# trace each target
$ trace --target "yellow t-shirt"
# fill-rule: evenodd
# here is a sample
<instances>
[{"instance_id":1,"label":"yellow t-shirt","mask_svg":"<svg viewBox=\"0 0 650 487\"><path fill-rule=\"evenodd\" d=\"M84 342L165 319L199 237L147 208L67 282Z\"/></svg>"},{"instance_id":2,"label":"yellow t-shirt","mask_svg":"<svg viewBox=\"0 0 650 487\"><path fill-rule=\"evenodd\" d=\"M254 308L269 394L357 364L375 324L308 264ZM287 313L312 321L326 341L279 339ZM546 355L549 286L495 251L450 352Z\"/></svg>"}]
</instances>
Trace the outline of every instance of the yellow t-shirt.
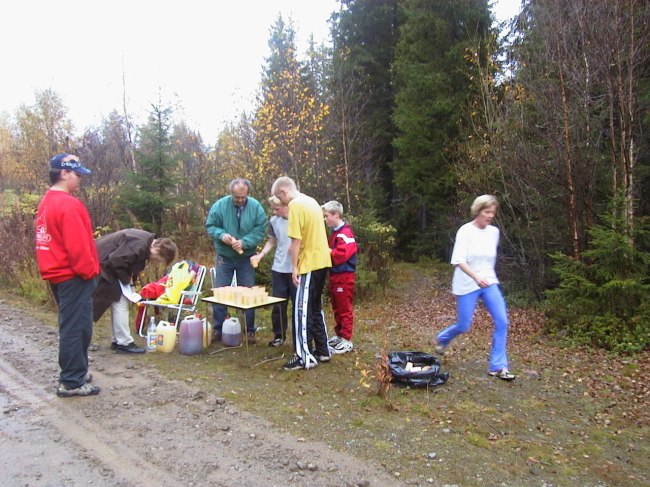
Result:
<instances>
[{"instance_id":1,"label":"yellow t-shirt","mask_svg":"<svg viewBox=\"0 0 650 487\"><path fill-rule=\"evenodd\" d=\"M322 209L315 199L301 193L288 204L288 237L301 240L298 258L298 274L303 274L320 269L331 267L331 260Z\"/></svg>"}]
</instances>

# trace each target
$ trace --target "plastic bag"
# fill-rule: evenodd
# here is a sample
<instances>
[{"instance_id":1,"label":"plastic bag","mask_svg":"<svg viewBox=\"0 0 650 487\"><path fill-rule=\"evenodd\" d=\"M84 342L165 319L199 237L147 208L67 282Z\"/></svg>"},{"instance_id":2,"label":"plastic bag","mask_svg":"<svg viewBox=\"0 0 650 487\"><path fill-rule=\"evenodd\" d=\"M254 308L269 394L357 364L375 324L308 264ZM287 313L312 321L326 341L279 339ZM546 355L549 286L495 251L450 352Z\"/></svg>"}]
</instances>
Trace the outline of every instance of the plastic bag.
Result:
<instances>
[{"instance_id":1,"label":"plastic bag","mask_svg":"<svg viewBox=\"0 0 650 487\"><path fill-rule=\"evenodd\" d=\"M436 357L428 353L412 351L402 351L388 353L388 364L392 377L391 382L398 383L414 387L421 387L436 386L444 384L449 377L449 373L440 371L440 362Z\"/></svg>"},{"instance_id":2,"label":"plastic bag","mask_svg":"<svg viewBox=\"0 0 650 487\"><path fill-rule=\"evenodd\" d=\"M181 292L187 288L192 283L193 275L190 269L190 264L186 261L180 261L173 265L170 271L167 275L167 279L165 283L165 291L161 296L156 299L156 303L167 304L177 304L180 302Z\"/></svg>"}]
</instances>

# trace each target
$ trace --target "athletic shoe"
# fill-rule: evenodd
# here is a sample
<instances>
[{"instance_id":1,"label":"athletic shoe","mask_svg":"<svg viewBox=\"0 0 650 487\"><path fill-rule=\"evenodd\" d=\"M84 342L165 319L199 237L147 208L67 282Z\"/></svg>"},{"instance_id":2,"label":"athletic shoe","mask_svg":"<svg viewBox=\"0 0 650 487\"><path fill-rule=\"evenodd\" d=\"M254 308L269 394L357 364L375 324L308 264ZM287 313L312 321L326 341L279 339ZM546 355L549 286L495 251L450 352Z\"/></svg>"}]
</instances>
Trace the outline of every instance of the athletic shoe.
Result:
<instances>
[{"instance_id":1,"label":"athletic shoe","mask_svg":"<svg viewBox=\"0 0 650 487\"><path fill-rule=\"evenodd\" d=\"M342 339L341 337L339 342L333 346L331 346L331 351L336 354L343 354L349 352L353 350L353 343L350 341L343 338Z\"/></svg>"},{"instance_id":2,"label":"athletic shoe","mask_svg":"<svg viewBox=\"0 0 650 487\"><path fill-rule=\"evenodd\" d=\"M500 369L502 370L493 371L489 371L488 374L489 376L496 377L503 380L508 381L514 380L516 377L515 375L511 373L506 369Z\"/></svg>"},{"instance_id":3,"label":"athletic shoe","mask_svg":"<svg viewBox=\"0 0 650 487\"><path fill-rule=\"evenodd\" d=\"M284 342L285 341L280 338L275 338L267 344L270 346L273 347L280 347Z\"/></svg>"},{"instance_id":4,"label":"athletic shoe","mask_svg":"<svg viewBox=\"0 0 650 487\"><path fill-rule=\"evenodd\" d=\"M94 386L86 383L81 386L73 389L69 389L61 383L57 390L57 397L67 397L84 396L97 395L100 391L100 387Z\"/></svg>"},{"instance_id":5,"label":"athletic shoe","mask_svg":"<svg viewBox=\"0 0 650 487\"><path fill-rule=\"evenodd\" d=\"M128 343L130 344L124 345L116 344L116 352L119 353L133 353L140 354L145 353L145 348L141 348L136 345L135 342Z\"/></svg>"},{"instance_id":6,"label":"athletic shoe","mask_svg":"<svg viewBox=\"0 0 650 487\"><path fill-rule=\"evenodd\" d=\"M288 362L284 364L283 369L286 370L291 371L295 370L304 369L304 364L300 356L294 354L294 355Z\"/></svg>"},{"instance_id":7,"label":"athletic shoe","mask_svg":"<svg viewBox=\"0 0 650 487\"><path fill-rule=\"evenodd\" d=\"M315 350L310 349L310 354L315 358L317 362L329 362L331 359L332 354L331 347L328 346L328 350L329 354L327 355L326 355L319 353Z\"/></svg>"},{"instance_id":8,"label":"athletic shoe","mask_svg":"<svg viewBox=\"0 0 650 487\"><path fill-rule=\"evenodd\" d=\"M328 344L330 347L334 347L336 344L340 342L341 338L341 337L335 335L328 340Z\"/></svg>"},{"instance_id":9,"label":"athletic shoe","mask_svg":"<svg viewBox=\"0 0 650 487\"><path fill-rule=\"evenodd\" d=\"M435 345L435 351L438 355L443 356L444 356L447 348L447 345L443 345L439 343Z\"/></svg>"},{"instance_id":10,"label":"athletic shoe","mask_svg":"<svg viewBox=\"0 0 650 487\"><path fill-rule=\"evenodd\" d=\"M312 362L310 361L306 366L305 364L300 356L294 355L283 367L284 370L293 371L291 370L310 369L316 367L319 363L316 361Z\"/></svg>"}]
</instances>

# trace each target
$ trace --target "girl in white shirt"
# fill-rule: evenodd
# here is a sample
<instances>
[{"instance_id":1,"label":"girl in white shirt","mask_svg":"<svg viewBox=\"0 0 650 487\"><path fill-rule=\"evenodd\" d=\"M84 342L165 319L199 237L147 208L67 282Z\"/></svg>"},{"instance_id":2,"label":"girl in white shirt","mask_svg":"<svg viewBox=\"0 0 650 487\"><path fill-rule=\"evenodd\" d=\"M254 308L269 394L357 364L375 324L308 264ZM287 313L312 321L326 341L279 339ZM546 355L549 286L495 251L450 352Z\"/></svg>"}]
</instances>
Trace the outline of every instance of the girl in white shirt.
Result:
<instances>
[{"instance_id":1,"label":"girl in white shirt","mask_svg":"<svg viewBox=\"0 0 650 487\"><path fill-rule=\"evenodd\" d=\"M452 284L452 292L457 298L457 321L437 335L436 351L442 355L450 343L457 335L469 331L478 299L482 299L494 322L494 328L488 372L489 375L505 380L512 380L516 377L509 372L506 348L508 321L506 306L495 271L495 266L499 236L499 229L491 224L496 214L498 202L493 195L482 195L475 199L471 207L472 221L465 224L458 230L450 264L455 266Z\"/></svg>"}]
</instances>

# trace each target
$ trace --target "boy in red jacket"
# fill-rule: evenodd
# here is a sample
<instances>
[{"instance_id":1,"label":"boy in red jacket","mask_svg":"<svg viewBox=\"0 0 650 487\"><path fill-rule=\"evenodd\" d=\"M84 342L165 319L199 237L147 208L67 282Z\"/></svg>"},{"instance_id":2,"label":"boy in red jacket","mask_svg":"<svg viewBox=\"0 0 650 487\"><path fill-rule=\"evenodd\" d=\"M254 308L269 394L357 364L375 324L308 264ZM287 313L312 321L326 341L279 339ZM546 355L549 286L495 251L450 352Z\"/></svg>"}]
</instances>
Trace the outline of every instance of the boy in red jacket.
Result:
<instances>
[{"instance_id":1,"label":"boy in red jacket","mask_svg":"<svg viewBox=\"0 0 650 487\"><path fill-rule=\"evenodd\" d=\"M71 194L79 189L82 176L90 174L90 170L83 166L75 154L58 154L50 160L50 181L52 185L42 199L38 207L35 224L35 239L37 263L41 277L49 283L58 308L60 384L56 394L61 397L87 396L99 394L100 388L90 384L92 377L88 372L88 351L93 329L93 307L92 296L96 286L95 278L99 272L99 261L94 239L91 221L87 210L83 203Z\"/></svg>"},{"instance_id":2,"label":"boy in red jacket","mask_svg":"<svg viewBox=\"0 0 650 487\"><path fill-rule=\"evenodd\" d=\"M329 273L330 294L335 321L335 335L327 341L332 353L339 354L347 353L353 349L352 337L354 316L353 309L353 301L358 247L350 225L343 221L343 207L338 201L330 201L322 206L326 225L332 230L329 239L329 246L331 250L332 266Z\"/></svg>"}]
</instances>

